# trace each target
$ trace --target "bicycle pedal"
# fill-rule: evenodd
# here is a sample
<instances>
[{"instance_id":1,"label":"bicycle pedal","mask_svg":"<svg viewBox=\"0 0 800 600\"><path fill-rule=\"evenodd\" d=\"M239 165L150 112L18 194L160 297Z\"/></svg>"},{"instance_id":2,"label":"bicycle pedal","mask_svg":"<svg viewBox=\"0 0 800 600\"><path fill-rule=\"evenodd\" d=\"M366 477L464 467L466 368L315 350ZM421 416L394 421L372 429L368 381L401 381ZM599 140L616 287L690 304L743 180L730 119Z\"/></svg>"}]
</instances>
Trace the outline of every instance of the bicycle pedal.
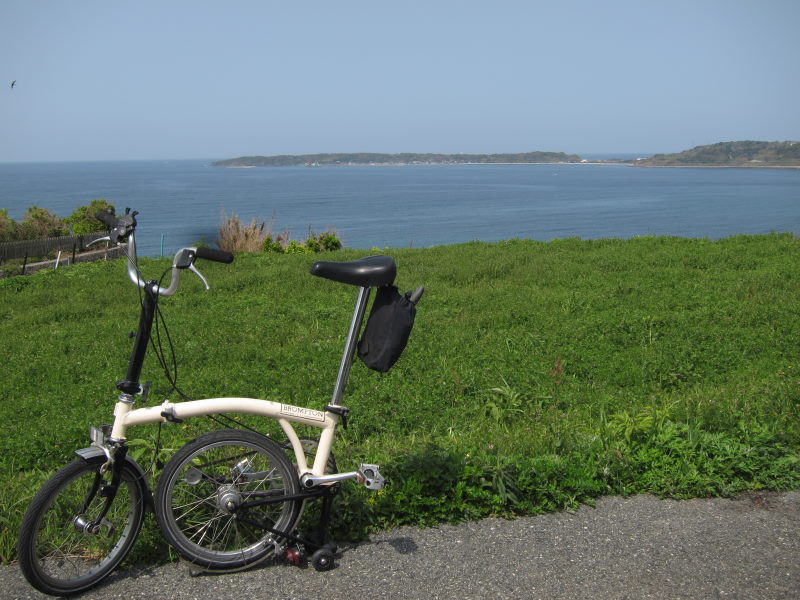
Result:
<instances>
[{"instance_id":1,"label":"bicycle pedal","mask_svg":"<svg viewBox=\"0 0 800 600\"><path fill-rule=\"evenodd\" d=\"M357 473L357 480L368 489L375 490L382 490L385 485L385 481L379 470L379 466L377 465L362 464Z\"/></svg>"}]
</instances>

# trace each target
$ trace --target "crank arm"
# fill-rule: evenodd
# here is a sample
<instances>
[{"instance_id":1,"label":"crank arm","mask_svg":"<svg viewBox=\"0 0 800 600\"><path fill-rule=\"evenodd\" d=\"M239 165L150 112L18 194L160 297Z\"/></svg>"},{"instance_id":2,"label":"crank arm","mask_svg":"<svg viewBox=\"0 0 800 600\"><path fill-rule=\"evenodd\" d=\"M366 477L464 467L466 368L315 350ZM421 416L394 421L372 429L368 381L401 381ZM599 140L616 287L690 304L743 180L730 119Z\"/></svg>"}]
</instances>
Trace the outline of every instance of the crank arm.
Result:
<instances>
[{"instance_id":1,"label":"crank arm","mask_svg":"<svg viewBox=\"0 0 800 600\"><path fill-rule=\"evenodd\" d=\"M385 482L379 471L379 467L375 465L362 464L357 472L340 473L336 474L315 476L310 474L303 475L300 480L302 486L306 489L337 482L352 479L356 479L360 484L364 485L367 489L380 490L384 488Z\"/></svg>"}]
</instances>

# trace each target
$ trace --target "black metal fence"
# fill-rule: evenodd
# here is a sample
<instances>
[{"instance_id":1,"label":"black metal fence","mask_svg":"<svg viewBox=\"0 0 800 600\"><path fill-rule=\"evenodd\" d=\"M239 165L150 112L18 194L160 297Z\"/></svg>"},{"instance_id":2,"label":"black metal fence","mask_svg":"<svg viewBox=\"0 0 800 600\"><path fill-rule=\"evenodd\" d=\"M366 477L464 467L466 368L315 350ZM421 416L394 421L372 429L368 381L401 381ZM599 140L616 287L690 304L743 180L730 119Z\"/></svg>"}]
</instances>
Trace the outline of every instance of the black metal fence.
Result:
<instances>
[{"instance_id":1,"label":"black metal fence","mask_svg":"<svg viewBox=\"0 0 800 600\"><path fill-rule=\"evenodd\" d=\"M0 243L0 263L7 260L23 258L46 257L52 253L62 252L75 254L86 251L87 244L107 234L100 232L94 232L88 234L73 236L64 236L31 240L14 241Z\"/></svg>"},{"instance_id":2,"label":"black metal fence","mask_svg":"<svg viewBox=\"0 0 800 600\"><path fill-rule=\"evenodd\" d=\"M19 266L9 271L0 266L0 278L4 278L12 275L28 275L43 270L56 268L60 266L66 267L73 264L118 258L124 256L124 248L119 246L70 255L72 254L62 252L60 257L43 261L39 261L30 263L26 262Z\"/></svg>"}]
</instances>

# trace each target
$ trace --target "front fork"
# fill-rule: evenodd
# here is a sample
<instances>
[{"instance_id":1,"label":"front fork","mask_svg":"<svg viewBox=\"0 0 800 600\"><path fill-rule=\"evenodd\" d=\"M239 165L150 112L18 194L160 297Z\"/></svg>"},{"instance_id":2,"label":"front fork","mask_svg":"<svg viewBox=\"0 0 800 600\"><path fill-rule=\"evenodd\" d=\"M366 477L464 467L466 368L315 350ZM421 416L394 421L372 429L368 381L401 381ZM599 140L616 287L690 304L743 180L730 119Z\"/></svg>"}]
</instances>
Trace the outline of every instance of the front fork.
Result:
<instances>
[{"instance_id":1,"label":"front fork","mask_svg":"<svg viewBox=\"0 0 800 600\"><path fill-rule=\"evenodd\" d=\"M100 429L91 427L90 436L92 440L91 446L100 449L106 457L106 462L102 464L99 470L78 514L73 518L73 524L79 532L91 535L99 534L103 526L107 527L111 533L113 526L105 518L115 498L120 485L127 454L127 445L123 442L114 443L108 440L108 425ZM98 495L106 500L98 515L91 518L86 514L92 503ZM107 483L105 477L109 470L111 471L111 481Z\"/></svg>"}]
</instances>

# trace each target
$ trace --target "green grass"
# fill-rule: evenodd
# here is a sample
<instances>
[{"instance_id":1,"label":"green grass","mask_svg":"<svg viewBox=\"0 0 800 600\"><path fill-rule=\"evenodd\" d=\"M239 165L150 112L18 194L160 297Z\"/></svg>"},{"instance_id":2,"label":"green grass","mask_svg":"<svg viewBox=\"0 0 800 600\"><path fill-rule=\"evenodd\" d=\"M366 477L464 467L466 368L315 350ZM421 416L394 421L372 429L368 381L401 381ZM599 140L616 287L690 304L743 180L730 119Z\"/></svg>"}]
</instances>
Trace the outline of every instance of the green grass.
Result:
<instances>
[{"instance_id":1,"label":"green grass","mask_svg":"<svg viewBox=\"0 0 800 600\"><path fill-rule=\"evenodd\" d=\"M800 241L787 234L708 240L655 237L614 240L512 241L386 251L397 259L400 288L426 287L407 352L386 376L354 365L345 404L351 409L351 424L334 445L340 470L354 470L361 461L380 464L390 485L378 495L345 483L337 502L336 534L356 539L372 528L538 513L590 503L600 495L646 492L677 498L733 494L747 489L800 489ZM117 260L0 281L0 335L6 350L0 369L1 561L10 561L21 514L39 484L88 442L87 427L111 420L116 380L124 375L137 315L137 295ZM236 395L282 400L321 409L328 402L355 296L355 289L307 275L313 256L239 255L233 265L204 264L200 267L213 287L208 293L188 274L179 293L161 304L178 351L179 385L193 397ZM163 428L162 443L171 450L215 425L204 419ZM136 546L134 560L148 560L165 553L152 519ZM154 381L151 403L161 402L168 387L151 356L142 377ZM154 259L141 261L144 273L156 278L169 263ZM135 448L144 467L151 463L153 442ZM144 426L129 433L153 441L157 426ZM349 260L367 253L342 250L325 258ZM277 428L249 416L245 421L277 434Z\"/></svg>"}]
</instances>

